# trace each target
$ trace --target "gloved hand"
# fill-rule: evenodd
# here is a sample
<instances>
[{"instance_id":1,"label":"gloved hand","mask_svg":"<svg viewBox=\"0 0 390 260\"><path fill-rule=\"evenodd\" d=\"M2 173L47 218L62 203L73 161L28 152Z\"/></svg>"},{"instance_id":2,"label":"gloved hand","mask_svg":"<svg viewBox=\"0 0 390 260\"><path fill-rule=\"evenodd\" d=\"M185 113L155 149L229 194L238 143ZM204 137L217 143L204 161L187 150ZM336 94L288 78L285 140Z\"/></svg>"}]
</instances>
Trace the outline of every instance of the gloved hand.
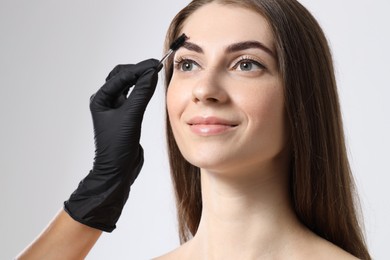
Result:
<instances>
[{"instance_id":1,"label":"gloved hand","mask_svg":"<svg viewBox=\"0 0 390 260\"><path fill-rule=\"evenodd\" d=\"M139 63L135 65L117 65L108 76L104 85L90 98L90 108L94 125L95 153L93 168L90 172L80 183L78 187L64 204L65 211L75 220L88 226L109 232L115 229L115 225L129 196L130 188L142 168L143 162L143 149L139 143L143 116L146 107L154 92L158 78L158 61L151 59ZM128 98L126 98L130 87L136 84Z\"/></svg>"}]
</instances>

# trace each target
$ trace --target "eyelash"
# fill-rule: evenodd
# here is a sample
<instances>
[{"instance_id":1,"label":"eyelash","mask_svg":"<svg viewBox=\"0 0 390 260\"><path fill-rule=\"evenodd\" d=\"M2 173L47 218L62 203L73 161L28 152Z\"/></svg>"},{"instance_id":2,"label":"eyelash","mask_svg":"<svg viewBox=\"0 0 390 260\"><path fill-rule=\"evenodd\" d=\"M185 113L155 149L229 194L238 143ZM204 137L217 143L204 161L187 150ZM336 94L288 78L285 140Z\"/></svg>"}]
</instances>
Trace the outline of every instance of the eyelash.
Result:
<instances>
[{"instance_id":1,"label":"eyelash","mask_svg":"<svg viewBox=\"0 0 390 260\"><path fill-rule=\"evenodd\" d=\"M259 61L248 56L243 56L238 60L232 68L236 70L238 66L244 62L250 63L255 65L259 67L261 69L266 69L266 67L260 62ZM195 61L191 59L184 57L179 57L178 59L174 61L174 68L177 70L181 70L181 66L182 66L184 62L195 65L199 67L201 66Z\"/></svg>"},{"instance_id":2,"label":"eyelash","mask_svg":"<svg viewBox=\"0 0 390 260\"><path fill-rule=\"evenodd\" d=\"M184 57L179 57L178 59L174 61L174 68L177 70L181 70L181 67L184 62L191 63L189 64L194 64L199 67L200 65L198 63L191 59Z\"/></svg>"},{"instance_id":3,"label":"eyelash","mask_svg":"<svg viewBox=\"0 0 390 260\"><path fill-rule=\"evenodd\" d=\"M244 57L240 57L239 61L235 62L237 63L233 66L233 69L237 69L237 67L241 64L246 62L247 63L251 63L257 66L261 69L266 69L266 67L262 64L264 63L262 63L256 59L253 58L249 56L242 56Z\"/></svg>"}]
</instances>

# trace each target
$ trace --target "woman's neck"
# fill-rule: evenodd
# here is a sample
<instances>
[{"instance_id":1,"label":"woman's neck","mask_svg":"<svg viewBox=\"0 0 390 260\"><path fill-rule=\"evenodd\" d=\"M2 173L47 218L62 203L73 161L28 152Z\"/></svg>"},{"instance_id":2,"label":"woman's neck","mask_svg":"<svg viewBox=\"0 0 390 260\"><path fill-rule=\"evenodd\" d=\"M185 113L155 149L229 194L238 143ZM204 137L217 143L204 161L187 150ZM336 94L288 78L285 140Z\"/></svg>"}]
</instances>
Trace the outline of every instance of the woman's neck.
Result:
<instances>
[{"instance_id":1,"label":"woman's neck","mask_svg":"<svg viewBox=\"0 0 390 260\"><path fill-rule=\"evenodd\" d=\"M191 242L192 246L197 247L197 251L203 253L202 259L252 259L261 256L274 256L274 252L282 253L284 248L287 253L288 245L298 233L304 230L297 219L292 209L289 190L287 168L280 167L287 164L274 163L255 173L246 172L224 173L219 173L203 170L201 176L203 207L201 221L197 233Z\"/></svg>"},{"instance_id":2,"label":"woman's neck","mask_svg":"<svg viewBox=\"0 0 390 260\"><path fill-rule=\"evenodd\" d=\"M239 171L229 171L219 172L202 170L201 178L203 206L201 220L197 232L192 239L177 249L157 259L195 259L206 260L222 259L226 260L235 259L351 259L358 259L313 233L299 222L293 210L289 188L288 163L277 162L263 167L257 167L255 172L241 167Z\"/></svg>"}]
</instances>

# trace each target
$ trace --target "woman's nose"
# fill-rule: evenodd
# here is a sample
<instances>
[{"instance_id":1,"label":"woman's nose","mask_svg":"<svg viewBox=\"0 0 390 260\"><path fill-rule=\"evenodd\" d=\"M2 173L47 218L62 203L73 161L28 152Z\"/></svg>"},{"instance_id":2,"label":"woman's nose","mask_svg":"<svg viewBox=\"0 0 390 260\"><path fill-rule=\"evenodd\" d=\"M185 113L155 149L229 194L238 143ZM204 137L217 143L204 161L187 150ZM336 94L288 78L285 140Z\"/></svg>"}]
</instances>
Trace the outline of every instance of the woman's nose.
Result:
<instances>
[{"instance_id":1,"label":"woman's nose","mask_svg":"<svg viewBox=\"0 0 390 260\"><path fill-rule=\"evenodd\" d=\"M192 98L193 102L197 103L201 102L202 103L223 103L227 102L228 98L228 94L226 90L225 84L223 81L223 76L214 71L205 72L200 77L192 91Z\"/></svg>"}]
</instances>

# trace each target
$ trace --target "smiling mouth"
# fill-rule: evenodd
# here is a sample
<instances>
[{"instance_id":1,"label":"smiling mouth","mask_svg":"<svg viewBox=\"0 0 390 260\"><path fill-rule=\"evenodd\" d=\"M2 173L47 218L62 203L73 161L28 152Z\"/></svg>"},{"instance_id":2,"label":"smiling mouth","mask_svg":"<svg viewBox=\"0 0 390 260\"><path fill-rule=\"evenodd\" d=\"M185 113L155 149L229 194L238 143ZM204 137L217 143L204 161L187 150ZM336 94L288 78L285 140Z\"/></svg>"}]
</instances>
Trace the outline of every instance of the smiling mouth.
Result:
<instances>
[{"instance_id":1,"label":"smiling mouth","mask_svg":"<svg viewBox=\"0 0 390 260\"><path fill-rule=\"evenodd\" d=\"M237 124L232 121L221 118L215 117L195 117L188 121L189 126L190 125L221 125L232 126L236 126L239 124Z\"/></svg>"},{"instance_id":2,"label":"smiling mouth","mask_svg":"<svg viewBox=\"0 0 390 260\"><path fill-rule=\"evenodd\" d=\"M237 124L233 124L217 123L189 123L188 125L192 127L192 126L207 127L230 127L232 128L238 126Z\"/></svg>"},{"instance_id":3,"label":"smiling mouth","mask_svg":"<svg viewBox=\"0 0 390 260\"><path fill-rule=\"evenodd\" d=\"M218 118L212 117L204 118L196 117L198 118L194 118L188 122L188 124L192 132L198 135L205 136L217 135L221 134L226 133L238 126L238 124L230 122L226 120Z\"/></svg>"},{"instance_id":4,"label":"smiling mouth","mask_svg":"<svg viewBox=\"0 0 390 260\"><path fill-rule=\"evenodd\" d=\"M190 125L191 130L195 133L203 136L210 135L216 135L220 134L225 133L235 127L234 125L230 125L212 124L193 124L195 125Z\"/></svg>"}]
</instances>

